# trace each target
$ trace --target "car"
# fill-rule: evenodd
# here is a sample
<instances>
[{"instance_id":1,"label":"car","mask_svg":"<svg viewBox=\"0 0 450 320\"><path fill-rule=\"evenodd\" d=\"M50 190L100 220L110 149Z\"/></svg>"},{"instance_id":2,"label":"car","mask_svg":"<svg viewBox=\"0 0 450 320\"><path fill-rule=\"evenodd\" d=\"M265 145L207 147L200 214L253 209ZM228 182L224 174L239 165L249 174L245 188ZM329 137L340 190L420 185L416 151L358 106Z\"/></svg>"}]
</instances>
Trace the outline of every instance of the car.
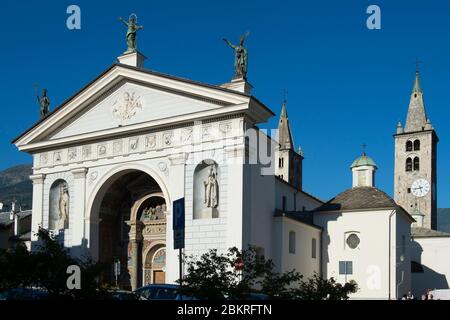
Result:
<instances>
[{"instance_id":1,"label":"car","mask_svg":"<svg viewBox=\"0 0 450 320\"><path fill-rule=\"evenodd\" d=\"M5 290L0 292L0 300L44 300L49 299L49 294L46 290L37 288L21 287Z\"/></svg>"},{"instance_id":2,"label":"car","mask_svg":"<svg viewBox=\"0 0 450 320\"><path fill-rule=\"evenodd\" d=\"M201 297L196 297L188 295L182 295L179 293L180 289L180 286L175 284L151 284L143 287L139 288L134 291L135 294L138 295L146 300L202 300Z\"/></svg>"},{"instance_id":3,"label":"car","mask_svg":"<svg viewBox=\"0 0 450 320\"><path fill-rule=\"evenodd\" d=\"M108 292L113 300L144 300L141 296L136 294L136 293L130 291L120 290L112 290Z\"/></svg>"}]
</instances>

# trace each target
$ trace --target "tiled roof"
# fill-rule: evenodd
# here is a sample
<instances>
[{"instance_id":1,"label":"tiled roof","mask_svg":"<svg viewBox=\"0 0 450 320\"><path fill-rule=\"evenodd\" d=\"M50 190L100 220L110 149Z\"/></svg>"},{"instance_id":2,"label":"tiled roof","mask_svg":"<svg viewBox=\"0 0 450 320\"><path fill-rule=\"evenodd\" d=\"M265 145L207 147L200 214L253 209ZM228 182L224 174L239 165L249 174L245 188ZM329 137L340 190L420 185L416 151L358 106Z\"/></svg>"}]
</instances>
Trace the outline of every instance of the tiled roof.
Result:
<instances>
[{"instance_id":1,"label":"tiled roof","mask_svg":"<svg viewBox=\"0 0 450 320\"><path fill-rule=\"evenodd\" d=\"M426 228L420 227L413 227L411 230L411 236L414 237L422 238L425 237L450 237L450 233L443 232Z\"/></svg>"},{"instance_id":2,"label":"tiled roof","mask_svg":"<svg viewBox=\"0 0 450 320\"><path fill-rule=\"evenodd\" d=\"M343 192L316 209L315 211L334 211L345 210L368 209L397 208L398 206L393 199L384 192L374 187L354 187Z\"/></svg>"}]
</instances>

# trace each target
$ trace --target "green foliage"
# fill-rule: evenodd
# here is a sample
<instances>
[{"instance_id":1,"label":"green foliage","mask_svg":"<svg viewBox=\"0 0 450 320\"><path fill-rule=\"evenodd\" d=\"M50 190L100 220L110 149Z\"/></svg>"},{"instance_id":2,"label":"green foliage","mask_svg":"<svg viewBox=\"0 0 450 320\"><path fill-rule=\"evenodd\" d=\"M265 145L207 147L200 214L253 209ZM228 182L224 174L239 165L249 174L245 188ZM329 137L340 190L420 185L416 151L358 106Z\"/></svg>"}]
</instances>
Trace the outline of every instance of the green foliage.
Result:
<instances>
[{"instance_id":1,"label":"green foliage","mask_svg":"<svg viewBox=\"0 0 450 320\"><path fill-rule=\"evenodd\" d=\"M316 274L310 279L304 280L302 275L294 270L282 273L275 272L273 262L258 255L256 248L251 246L246 250L240 251L235 247L230 249L224 254L219 254L217 250L213 249L201 255L199 259L193 256L186 257L187 272L182 279L183 291L189 295L195 295L215 300L228 299L245 299L251 292L266 294L274 299L333 300L348 299L348 294L357 291L357 285L353 282L342 285L333 279L324 279Z\"/></svg>"},{"instance_id":2,"label":"green foliage","mask_svg":"<svg viewBox=\"0 0 450 320\"><path fill-rule=\"evenodd\" d=\"M88 259L84 260L72 258L68 251L58 242L56 238L47 231L41 228L38 232L39 246L38 250L31 252L27 251L23 246L19 246L13 249L0 252L0 291L20 287L32 287L43 288L47 290L49 294L49 298L68 299L99 299L108 298L109 294L101 285L99 281L105 267L101 264L94 264ZM70 274L67 274L67 268L72 265L76 265L80 267L81 285L81 289L68 289L67 284L67 280Z\"/></svg>"}]
</instances>

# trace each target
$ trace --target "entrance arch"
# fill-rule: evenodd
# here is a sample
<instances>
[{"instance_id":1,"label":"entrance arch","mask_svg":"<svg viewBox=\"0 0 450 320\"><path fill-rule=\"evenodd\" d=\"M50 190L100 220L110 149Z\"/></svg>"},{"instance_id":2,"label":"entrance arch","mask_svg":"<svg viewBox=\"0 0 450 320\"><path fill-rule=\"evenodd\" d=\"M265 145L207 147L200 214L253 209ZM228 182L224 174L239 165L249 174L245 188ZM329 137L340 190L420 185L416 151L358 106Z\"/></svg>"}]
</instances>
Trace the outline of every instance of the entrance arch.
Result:
<instances>
[{"instance_id":1,"label":"entrance arch","mask_svg":"<svg viewBox=\"0 0 450 320\"><path fill-rule=\"evenodd\" d=\"M149 174L149 170L145 171L127 166L126 170L120 167L113 170L100 181L94 189L90 203L89 229L85 231L89 232L91 254L95 260L102 262L109 266L104 280L113 284L115 283L121 288L134 290L139 287L145 282L143 275L146 260L142 253L148 252L147 248L154 245L154 241L159 241L160 245L165 247L167 206L170 202L164 185L160 181L160 177Z\"/></svg>"}]
</instances>

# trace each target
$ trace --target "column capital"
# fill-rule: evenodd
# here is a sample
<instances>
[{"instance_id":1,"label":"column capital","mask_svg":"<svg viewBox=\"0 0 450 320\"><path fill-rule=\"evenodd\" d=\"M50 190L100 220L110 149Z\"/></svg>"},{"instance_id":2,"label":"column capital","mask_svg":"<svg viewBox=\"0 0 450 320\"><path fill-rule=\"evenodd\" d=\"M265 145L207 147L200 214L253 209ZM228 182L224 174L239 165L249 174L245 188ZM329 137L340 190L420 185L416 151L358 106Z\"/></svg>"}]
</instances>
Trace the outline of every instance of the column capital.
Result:
<instances>
[{"instance_id":1,"label":"column capital","mask_svg":"<svg viewBox=\"0 0 450 320\"><path fill-rule=\"evenodd\" d=\"M130 240L140 241L143 239L142 234L142 230L144 229L145 225L142 221L137 220L129 220L124 222L131 227L130 228L129 234Z\"/></svg>"},{"instance_id":2,"label":"column capital","mask_svg":"<svg viewBox=\"0 0 450 320\"><path fill-rule=\"evenodd\" d=\"M31 181L32 179L33 184L43 184L46 176L45 174L34 174L30 176L29 177Z\"/></svg>"},{"instance_id":3,"label":"column capital","mask_svg":"<svg viewBox=\"0 0 450 320\"><path fill-rule=\"evenodd\" d=\"M186 162L188 158L189 154L184 152L177 154L173 154L168 157L169 161L170 161L171 165L184 165Z\"/></svg>"},{"instance_id":4,"label":"column capital","mask_svg":"<svg viewBox=\"0 0 450 320\"><path fill-rule=\"evenodd\" d=\"M88 171L88 169L83 167L84 168L78 168L71 170L72 173L76 179L83 178L85 178Z\"/></svg>"}]
</instances>

